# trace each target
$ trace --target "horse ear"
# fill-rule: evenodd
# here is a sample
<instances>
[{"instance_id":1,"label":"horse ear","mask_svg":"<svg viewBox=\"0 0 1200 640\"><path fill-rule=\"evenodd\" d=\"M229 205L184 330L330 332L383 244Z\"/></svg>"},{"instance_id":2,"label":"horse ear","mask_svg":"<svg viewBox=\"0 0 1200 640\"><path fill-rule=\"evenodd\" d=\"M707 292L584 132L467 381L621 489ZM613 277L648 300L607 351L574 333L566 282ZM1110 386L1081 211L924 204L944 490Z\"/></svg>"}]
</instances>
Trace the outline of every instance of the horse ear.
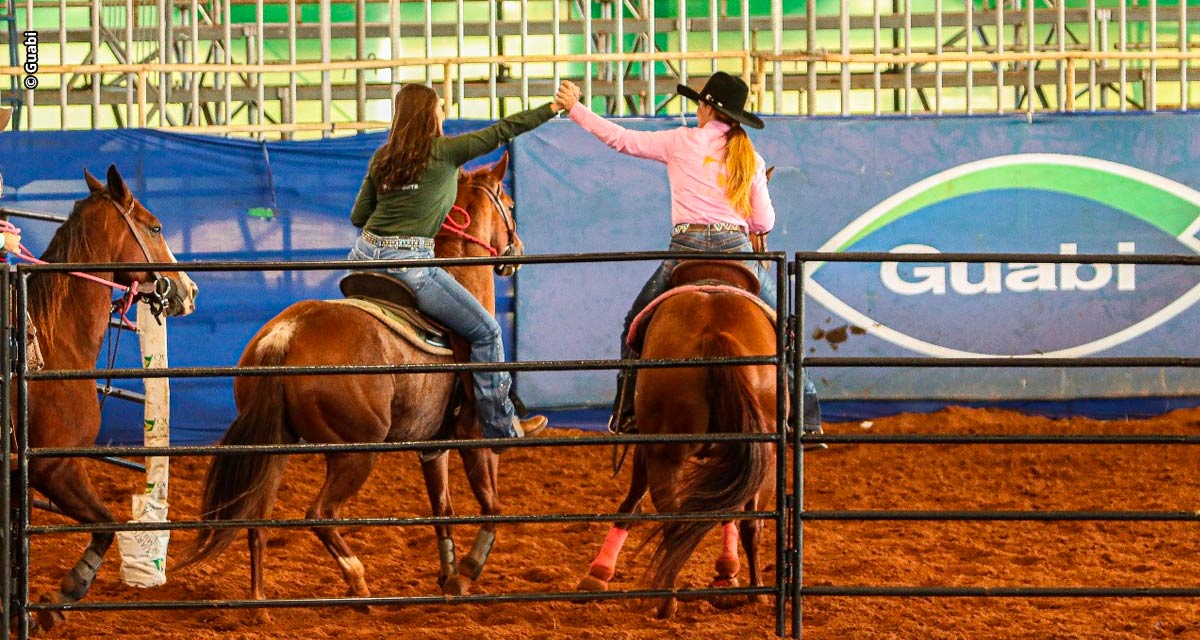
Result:
<instances>
[{"instance_id":1,"label":"horse ear","mask_svg":"<svg viewBox=\"0 0 1200 640\"><path fill-rule=\"evenodd\" d=\"M766 180L769 182L776 167L774 166L770 166L772 167L767 168L765 172Z\"/></svg>"},{"instance_id":2,"label":"horse ear","mask_svg":"<svg viewBox=\"0 0 1200 640\"><path fill-rule=\"evenodd\" d=\"M93 193L104 189L104 184L102 183L85 168L84 169L84 176L90 192Z\"/></svg>"},{"instance_id":3,"label":"horse ear","mask_svg":"<svg viewBox=\"0 0 1200 640\"><path fill-rule=\"evenodd\" d=\"M118 202L122 204L127 204L132 195L128 189L115 164L110 164L107 173L107 184L110 195Z\"/></svg>"},{"instance_id":4,"label":"horse ear","mask_svg":"<svg viewBox=\"0 0 1200 640\"><path fill-rule=\"evenodd\" d=\"M498 162L492 166L489 172L498 182L503 182L508 167L509 157L507 150Z\"/></svg>"}]
</instances>

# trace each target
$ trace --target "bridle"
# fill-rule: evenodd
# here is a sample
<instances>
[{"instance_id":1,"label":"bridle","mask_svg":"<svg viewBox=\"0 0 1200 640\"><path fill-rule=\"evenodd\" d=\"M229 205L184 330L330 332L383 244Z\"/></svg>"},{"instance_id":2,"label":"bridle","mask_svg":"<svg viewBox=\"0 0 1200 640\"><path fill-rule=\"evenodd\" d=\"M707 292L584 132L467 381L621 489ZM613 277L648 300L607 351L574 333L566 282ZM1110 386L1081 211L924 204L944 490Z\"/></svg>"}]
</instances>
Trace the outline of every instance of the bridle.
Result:
<instances>
[{"instance_id":1,"label":"bridle","mask_svg":"<svg viewBox=\"0 0 1200 640\"><path fill-rule=\"evenodd\" d=\"M152 283L140 287L136 282L128 291L133 293L133 297L142 299L150 306L150 310L156 318L161 317L162 312L168 300L174 292L175 283L168 277L164 277L156 270L149 270ZM109 194L104 194L104 198L110 201L117 209L143 254L147 263L154 263L147 244L138 229L132 217L132 213L137 201L131 198L128 206L123 207ZM133 298L127 304L132 305Z\"/></svg>"},{"instance_id":2,"label":"bridle","mask_svg":"<svg viewBox=\"0 0 1200 640\"><path fill-rule=\"evenodd\" d=\"M501 196L499 187L494 189L478 184L469 184L471 188L482 191L486 194L489 200L499 213L507 231L507 243L503 251L498 251L488 243L477 237L466 232L466 228L470 225L471 220L470 213L464 208L454 205L442 225L442 229L449 232L486 249L491 256L511 256L516 254L516 241L515 222L511 207L505 204ZM520 265L496 265L495 271L504 275L509 275L519 269ZM462 222L454 220L453 215L456 211L464 217Z\"/></svg>"},{"instance_id":3,"label":"bridle","mask_svg":"<svg viewBox=\"0 0 1200 640\"><path fill-rule=\"evenodd\" d=\"M70 275L93 281L123 293L122 297L112 301L113 313L119 313L123 322L131 329L135 328L125 315L139 299L147 302L154 316L160 318L175 285L171 279L163 276L157 271L151 269L152 282L142 283L135 281L128 286L87 273L79 272L69 272ZM136 202L132 198L128 206L124 206L109 194L102 194L118 211L141 250L147 263L154 262L145 240L138 231L131 215ZM48 264L37 258L22 243L18 251L12 252L15 257L36 264Z\"/></svg>"}]
</instances>

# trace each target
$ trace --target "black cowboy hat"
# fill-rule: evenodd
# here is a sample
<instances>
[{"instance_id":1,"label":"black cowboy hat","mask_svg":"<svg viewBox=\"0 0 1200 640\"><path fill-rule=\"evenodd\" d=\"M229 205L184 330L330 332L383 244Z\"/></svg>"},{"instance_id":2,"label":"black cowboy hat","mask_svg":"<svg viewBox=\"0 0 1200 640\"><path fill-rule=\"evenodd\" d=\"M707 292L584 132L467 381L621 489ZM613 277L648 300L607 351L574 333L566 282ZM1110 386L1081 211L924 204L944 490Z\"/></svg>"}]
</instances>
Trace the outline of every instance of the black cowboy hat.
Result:
<instances>
[{"instance_id":1,"label":"black cowboy hat","mask_svg":"<svg viewBox=\"0 0 1200 640\"><path fill-rule=\"evenodd\" d=\"M746 126L758 129L764 129L764 123L759 117L744 110L749 91L748 86L741 79L719 70L709 78L699 93L684 84L677 85L677 93L694 101L707 103L717 111Z\"/></svg>"}]
</instances>

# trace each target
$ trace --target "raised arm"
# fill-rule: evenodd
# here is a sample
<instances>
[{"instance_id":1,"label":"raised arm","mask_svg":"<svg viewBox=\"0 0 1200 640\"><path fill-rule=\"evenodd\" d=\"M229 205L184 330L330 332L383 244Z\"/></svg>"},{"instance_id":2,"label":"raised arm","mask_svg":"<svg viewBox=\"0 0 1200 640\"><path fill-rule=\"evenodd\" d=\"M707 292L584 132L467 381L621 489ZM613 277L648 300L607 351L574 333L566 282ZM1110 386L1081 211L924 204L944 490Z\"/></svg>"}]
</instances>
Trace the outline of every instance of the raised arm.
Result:
<instances>
[{"instance_id":1,"label":"raised arm","mask_svg":"<svg viewBox=\"0 0 1200 640\"><path fill-rule=\"evenodd\" d=\"M637 157L666 162L669 155L669 149L680 129L654 132L645 132L626 129L595 114L581 103L576 103L569 111L571 119L602 142L619 152Z\"/></svg>"},{"instance_id":2,"label":"raised arm","mask_svg":"<svg viewBox=\"0 0 1200 640\"><path fill-rule=\"evenodd\" d=\"M750 233L763 233L768 232L773 228L775 221L775 213L767 186L768 180L765 168L765 163L759 156L756 160L756 171L752 180L750 193L751 215L748 221Z\"/></svg>"},{"instance_id":3,"label":"raised arm","mask_svg":"<svg viewBox=\"0 0 1200 640\"><path fill-rule=\"evenodd\" d=\"M376 205L376 191L374 182L369 170L364 179L351 214L351 222L355 227L360 228L364 226L375 209Z\"/></svg>"},{"instance_id":4,"label":"raised arm","mask_svg":"<svg viewBox=\"0 0 1200 640\"><path fill-rule=\"evenodd\" d=\"M549 103L540 107L511 115L481 130L445 138L442 144L447 159L461 165L475 158L488 154L522 133L529 131L553 118L557 112L556 103Z\"/></svg>"}]
</instances>

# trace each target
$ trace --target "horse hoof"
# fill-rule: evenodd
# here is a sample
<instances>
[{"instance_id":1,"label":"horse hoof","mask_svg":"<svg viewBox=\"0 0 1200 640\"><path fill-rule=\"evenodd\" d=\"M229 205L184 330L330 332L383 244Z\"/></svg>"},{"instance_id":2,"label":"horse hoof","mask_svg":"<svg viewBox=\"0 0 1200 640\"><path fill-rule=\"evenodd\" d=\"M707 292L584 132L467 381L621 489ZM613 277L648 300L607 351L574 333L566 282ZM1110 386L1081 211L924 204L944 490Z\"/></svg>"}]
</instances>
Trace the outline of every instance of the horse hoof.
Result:
<instances>
[{"instance_id":1,"label":"horse hoof","mask_svg":"<svg viewBox=\"0 0 1200 640\"><path fill-rule=\"evenodd\" d=\"M608 591L608 582L587 574L578 584L575 591L596 592Z\"/></svg>"},{"instance_id":2,"label":"horse hoof","mask_svg":"<svg viewBox=\"0 0 1200 640\"><path fill-rule=\"evenodd\" d=\"M587 574L576 586L576 591L581 592L603 592L608 590L608 582ZM586 604L595 600L590 599L574 599L570 601L574 604Z\"/></svg>"},{"instance_id":3,"label":"horse hoof","mask_svg":"<svg viewBox=\"0 0 1200 640\"><path fill-rule=\"evenodd\" d=\"M272 623L272 618L267 609L256 609L252 616L252 624L264 626Z\"/></svg>"},{"instance_id":4,"label":"horse hoof","mask_svg":"<svg viewBox=\"0 0 1200 640\"><path fill-rule=\"evenodd\" d=\"M710 584L710 588L718 589L721 588L735 588L739 586L739 582L736 576L718 576L714 578Z\"/></svg>"},{"instance_id":5,"label":"horse hoof","mask_svg":"<svg viewBox=\"0 0 1200 640\"><path fill-rule=\"evenodd\" d=\"M460 574L458 574L448 578L442 586L442 591L444 595L453 596L462 596L468 594L472 583L470 579Z\"/></svg>"},{"instance_id":6,"label":"horse hoof","mask_svg":"<svg viewBox=\"0 0 1200 640\"><path fill-rule=\"evenodd\" d=\"M740 564L739 559L735 556L723 557L718 559L715 564L715 570L719 576L729 576L736 575L740 569Z\"/></svg>"},{"instance_id":7,"label":"horse hoof","mask_svg":"<svg viewBox=\"0 0 1200 640\"><path fill-rule=\"evenodd\" d=\"M656 614L659 619L669 619L674 617L677 611L678 603L673 597L662 602L658 608Z\"/></svg>"},{"instance_id":8,"label":"horse hoof","mask_svg":"<svg viewBox=\"0 0 1200 640\"><path fill-rule=\"evenodd\" d=\"M483 568L482 565L477 564L475 560L468 556L461 561L459 565L459 573L472 580L476 580L480 577Z\"/></svg>"},{"instance_id":9,"label":"horse hoof","mask_svg":"<svg viewBox=\"0 0 1200 640\"><path fill-rule=\"evenodd\" d=\"M40 632L48 631L66 620L63 611L53 610L51 611L36 611L31 622L31 635L35 635Z\"/></svg>"}]
</instances>

